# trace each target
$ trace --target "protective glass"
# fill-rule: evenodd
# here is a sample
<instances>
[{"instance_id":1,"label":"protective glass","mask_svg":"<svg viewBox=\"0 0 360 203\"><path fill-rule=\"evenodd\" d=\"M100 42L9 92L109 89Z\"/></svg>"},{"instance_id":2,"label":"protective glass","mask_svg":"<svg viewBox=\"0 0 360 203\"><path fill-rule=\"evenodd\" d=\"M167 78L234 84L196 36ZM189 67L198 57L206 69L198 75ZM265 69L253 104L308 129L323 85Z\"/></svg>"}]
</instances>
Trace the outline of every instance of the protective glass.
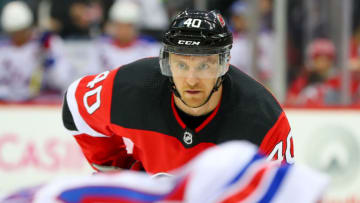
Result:
<instances>
[{"instance_id":1,"label":"protective glass","mask_svg":"<svg viewBox=\"0 0 360 203\"><path fill-rule=\"evenodd\" d=\"M213 54L193 54L175 53L168 50L164 47L161 51L160 56L160 61L161 71L163 75L171 77L184 77L207 78L217 78L225 74L228 71L230 52L226 52Z\"/></svg>"}]
</instances>

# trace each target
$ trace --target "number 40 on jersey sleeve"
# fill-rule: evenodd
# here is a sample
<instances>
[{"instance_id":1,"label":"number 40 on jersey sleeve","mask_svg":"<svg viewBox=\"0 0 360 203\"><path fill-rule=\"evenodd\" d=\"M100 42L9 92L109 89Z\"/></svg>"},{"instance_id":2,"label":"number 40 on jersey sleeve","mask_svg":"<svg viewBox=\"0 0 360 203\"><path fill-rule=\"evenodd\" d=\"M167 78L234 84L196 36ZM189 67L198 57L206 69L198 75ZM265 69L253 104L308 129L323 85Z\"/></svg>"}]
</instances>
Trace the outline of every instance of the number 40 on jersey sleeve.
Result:
<instances>
[{"instance_id":1,"label":"number 40 on jersey sleeve","mask_svg":"<svg viewBox=\"0 0 360 203\"><path fill-rule=\"evenodd\" d=\"M83 98L83 102L86 109L89 114L92 114L100 107L101 103L101 98L100 96L102 88L102 85L100 85L94 89L95 86L98 82L102 81L108 76L109 72L110 71L105 71L105 72L98 74L92 81L88 82L87 87L92 89L88 91L85 94ZM90 105L89 106L88 97L95 95L96 95L96 99L95 102Z\"/></svg>"},{"instance_id":2,"label":"number 40 on jersey sleeve","mask_svg":"<svg viewBox=\"0 0 360 203\"><path fill-rule=\"evenodd\" d=\"M292 141L293 137L291 132L291 130L286 139L286 146L283 140L279 141L275 146L269 155L267 159L268 160L272 160L276 159L275 156L277 156L277 160L284 160L283 151L283 146L285 146L286 147L285 152L285 161L289 164L293 164L294 162L293 150L292 148L293 146Z\"/></svg>"}]
</instances>

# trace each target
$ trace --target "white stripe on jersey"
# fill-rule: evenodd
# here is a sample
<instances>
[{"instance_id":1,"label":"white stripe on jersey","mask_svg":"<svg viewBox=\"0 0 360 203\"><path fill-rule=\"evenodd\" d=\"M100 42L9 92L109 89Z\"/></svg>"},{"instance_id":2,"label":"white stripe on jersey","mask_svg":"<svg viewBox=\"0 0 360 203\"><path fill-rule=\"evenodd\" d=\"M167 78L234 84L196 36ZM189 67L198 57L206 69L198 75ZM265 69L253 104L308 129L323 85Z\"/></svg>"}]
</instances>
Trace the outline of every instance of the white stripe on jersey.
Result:
<instances>
[{"instance_id":1,"label":"white stripe on jersey","mask_svg":"<svg viewBox=\"0 0 360 203\"><path fill-rule=\"evenodd\" d=\"M72 83L69 87L67 93L67 103L70 111L74 120L76 126L79 132L78 134L83 133L90 135L88 136L97 137L109 137L96 131L89 126L81 116L79 111L78 106L75 95L77 87L82 78L80 78ZM74 131L69 131L70 133L74 135Z\"/></svg>"},{"instance_id":2,"label":"white stripe on jersey","mask_svg":"<svg viewBox=\"0 0 360 203\"><path fill-rule=\"evenodd\" d=\"M126 147L126 148L128 154L132 154L133 152L134 143L131 141L131 139L123 137L122 136L125 145Z\"/></svg>"},{"instance_id":3,"label":"white stripe on jersey","mask_svg":"<svg viewBox=\"0 0 360 203\"><path fill-rule=\"evenodd\" d=\"M73 130L75 131L69 130L67 128L67 130L70 134L74 136L82 134L82 132L78 131Z\"/></svg>"}]
</instances>

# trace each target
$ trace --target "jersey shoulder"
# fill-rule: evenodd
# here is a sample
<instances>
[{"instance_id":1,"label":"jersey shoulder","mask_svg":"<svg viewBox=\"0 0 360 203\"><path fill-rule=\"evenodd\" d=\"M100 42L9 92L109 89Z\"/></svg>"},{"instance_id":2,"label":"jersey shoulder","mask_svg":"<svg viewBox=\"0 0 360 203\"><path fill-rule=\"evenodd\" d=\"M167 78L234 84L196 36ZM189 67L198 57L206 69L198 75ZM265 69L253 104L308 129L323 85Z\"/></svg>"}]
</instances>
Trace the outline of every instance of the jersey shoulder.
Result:
<instances>
[{"instance_id":1,"label":"jersey shoulder","mask_svg":"<svg viewBox=\"0 0 360 203\"><path fill-rule=\"evenodd\" d=\"M280 118L283 113L281 106L267 88L243 72L234 67L231 67L224 81L225 90L224 91L225 97L230 99L225 99L226 103L224 102L227 121L228 131L229 136L224 136L223 139L245 139L250 141L255 144L260 145L264 137ZM241 136L238 134L232 132L241 132ZM235 127L236 129L231 129Z\"/></svg>"},{"instance_id":2,"label":"jersey shoulder","mask_svg":"<svg viewBox=\"0 0 360 203\"><path fill-rule=\"evenodd\" d=\"M232 66L229 71L229 78L231 85L231 90L235 99L237 104L235 106L237 110L242 110L246 107L247 110L255 113L255 114L263 116L267 120L272 120L277 119L282 112L283 111L281 106L270 90L260 83L245 73L238 69Z\"/></svg>"},{"instance_id":3,"label":"jersey shoulder","mask_svg":"<svg viewBox=\"0 0 360 203\"><path fill-rule=\"evenodd\" d=\"M168 78L161 74L159 64L159 58L155 57L144 58L123 66L119 70L116 75L114 81L114 85L112 101L113 105L111 111L111 122L129 128L140 128L139 125L143 128L142 124L151 125L146 122L143 122L143 119L152 117L159 114L157 110L161 111L160 104L169 93L168 82ZM141 116L134 116L136 115L143 115Z\"/></svg>"},{"instance_id":4,"label":"jersey shoulder","mask_svg":"<svg viewBox=\"0 0 360 203\"><path fill-rule=\"evenodd\" d=\"M118 69L115 69L111 71L106 71L99 74L86 76L77 80L70 85L66 93L63 108L63 118L64 126L69 130L74 130L93 135L94 136L104 136L110 133L107 128L110 121L110 115L112 92L114 82L114 78Z\"/></svg>"}]
</instances>

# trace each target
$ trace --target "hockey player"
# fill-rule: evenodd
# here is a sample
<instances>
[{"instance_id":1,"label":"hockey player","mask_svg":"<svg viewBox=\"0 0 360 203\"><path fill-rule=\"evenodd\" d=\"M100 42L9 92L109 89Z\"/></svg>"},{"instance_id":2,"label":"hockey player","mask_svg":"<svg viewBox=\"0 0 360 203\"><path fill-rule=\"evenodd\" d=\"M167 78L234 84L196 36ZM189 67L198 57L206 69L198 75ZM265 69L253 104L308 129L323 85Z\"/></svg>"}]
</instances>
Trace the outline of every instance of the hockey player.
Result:
<instances>
[{"instance_id":1,"label":"hockey player","mask_svg":"<svg viewBox=\"0 0 360 203\"><path fill-rule=\"evenodd\" d=\"M293 146L289 123L281 107L268 90L250 77L229 64L232 37L220 13L213 11L196 11L186 10L175 17L168 31L164 34L163 45L159 58L150 58L139 60L114 70L78 79L68 88L63 105L63 123L75 138L87 159L94 168L101 170L108 168L142 168L149 173L167 172L186 163L203 150L221 143L233 140L246 140L259 146L269 159L277 159L289 163L293 163Z\"/></svg>"},{"instance_id":2,"label":"hockey player","mask_svg":"<svg viewBox=\"0 0 360 203\"><path fill-rule=\"evenodd\" d=\"M270 202L283 203L314 203L321 198L329 182L326 176L301 165L282 165L272 162L265 161L264 157L257 153L257 147L247 142L233 141L205 151L183 167L173 172L173 176L165 178L151 178L142 172L124 171L117 173L105 173L82 177L62 178L48 184L23 190L5 198L2 203L18 202L27 203L38 203L61 202L71 203L78 202L90 203L101 202L120 202L124 203L165 202L204 203L211 203L220 202L224 203L247 202L257 202L266 203Z\"/></svg>"},{"instance_id":3,"label":"hockey player","mask_svg":"<svg viewBox=\"0 0 360 203\"><path fill-rule=\"evenodd\" d=\"M61 92L64 91L71 81L71 67L65 59L62 43L60 38L49 33L40 33L36 32L33 26L33 15L30 9L24 1L13 1L5 5L2 12L1 19L1 24L4 31L5 31L6 37L0 41L0 100L11 101L23 101L31 99L39 95L40 91L45 88Z\"/></svg>"}]
</instances>

